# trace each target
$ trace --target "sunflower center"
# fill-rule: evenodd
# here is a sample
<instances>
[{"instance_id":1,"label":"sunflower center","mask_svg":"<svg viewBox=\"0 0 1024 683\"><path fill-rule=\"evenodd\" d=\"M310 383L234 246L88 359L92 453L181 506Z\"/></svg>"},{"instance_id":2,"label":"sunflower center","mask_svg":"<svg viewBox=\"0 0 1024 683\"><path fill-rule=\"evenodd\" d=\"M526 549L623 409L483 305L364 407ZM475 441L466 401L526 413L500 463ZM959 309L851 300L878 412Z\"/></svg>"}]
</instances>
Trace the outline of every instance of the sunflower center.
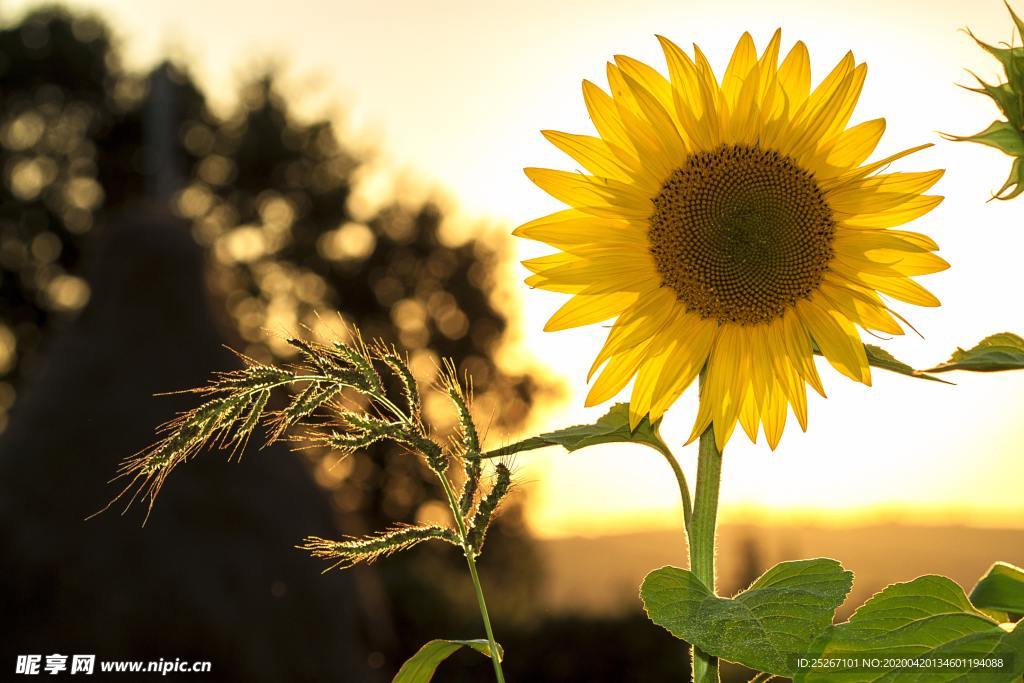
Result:
<instances>
[{"instance_id":1,"label":"sunflower center","mask_svg":"<svg viewBox=\"0 0 1024 683\"><path fill-rule=\"evenodd\" d=\"M714 150L691 155L683 166L675 170L654 199L655 211L650 219L649 242L663 284L673 289L689 310L722 323L753 325L771 322L817 289L832 257L835 226L831 209L812 174L800 168L792 159L772 151L744 145L724 145Z\"/></svg>"}]
</instances>

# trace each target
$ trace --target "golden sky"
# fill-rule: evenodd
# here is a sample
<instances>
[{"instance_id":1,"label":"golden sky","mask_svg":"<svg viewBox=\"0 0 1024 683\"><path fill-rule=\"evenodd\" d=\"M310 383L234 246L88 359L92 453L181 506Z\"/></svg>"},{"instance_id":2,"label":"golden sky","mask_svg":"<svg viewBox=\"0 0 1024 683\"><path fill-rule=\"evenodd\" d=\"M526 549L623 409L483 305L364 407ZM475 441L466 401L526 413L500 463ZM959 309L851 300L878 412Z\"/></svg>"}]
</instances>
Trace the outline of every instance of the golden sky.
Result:
<instances>
[{"instance_id":1,"label":"golden sky","mask_svg":"<svg viewBox=\"0 0 1024 683\"><path fill-rule=\"evenodd\" d=\"M524 178L523 166L574 167L536 132L543 128L591 133L579 88L583 77L602 83L605 60L624 52L663 69L656 32L684 46L697 41L720 70L741 32L749 29L760 47L780 25L785 49L799 38L808 44L817 81L850 49L870 67L854 122L885 116L889 127L877 154L883 155L926 141L937 146L898 163L899 170L948 169L935 191L948 196L943 205L910 227L935 237L953 268L924 280L943 302L942 309L899 308L923 334L879 342L898 357L923 367L945 359L956 346L969 346L992 331L1024 331L1020 276L1024 241L1024 198L1009 203L985 201L1008 173L1010 160L992 149L940 141L937 131L972 133L985 127L997 114L989 101L955 86L969 81L965 68L994 80L998 67L959 29L968 26L989 42L1011 39L1006 8L998 0L864 0L824 3L812 0L740 0L690 1L530 0L502 4L463 0L389 3L245 0L77 0L71 5L97 9L115 25L132 66L146 66L166 52L186 59L208 89L229 94L231 82L273 57L283 64L297 104L313 112L343 104L348 128L379 151L379 168L399 169L397 174L376 174L366 188L381 188L405 174L428 181L454 200L463 219L484 217L497 224L496 241L517 224L561 207ZM736 434L725 455L722 501L724 520L803 519L846 522L878 519L1024 526L1024 373L951 376L959 385L948 387L876 371L873 389L854 384L823 366L828 400L811 396L809 432L791 426L775 453ZM658 456L639 447L602 447L570 455L552 449L521 457L522 475L531 483L531 520L542 535L677 526L679 510L673 478ZM544 410L534 426L547 429L597 418L605 408L582 409L585 373L604 335L595 327L553 334L539 332L564 297L515 286L524 271L510 269L510 314L521 315L521 342L507 360L516 364L527 353L542 358L573 391L566 404ZM664 430L692 481L696 447L680 448L696 409L692 391L666 416ZM11 19L32 2L6 2L4 18ZM538 246L516 244L520 258L544 253Z\"/></svg>"}]
</instances>

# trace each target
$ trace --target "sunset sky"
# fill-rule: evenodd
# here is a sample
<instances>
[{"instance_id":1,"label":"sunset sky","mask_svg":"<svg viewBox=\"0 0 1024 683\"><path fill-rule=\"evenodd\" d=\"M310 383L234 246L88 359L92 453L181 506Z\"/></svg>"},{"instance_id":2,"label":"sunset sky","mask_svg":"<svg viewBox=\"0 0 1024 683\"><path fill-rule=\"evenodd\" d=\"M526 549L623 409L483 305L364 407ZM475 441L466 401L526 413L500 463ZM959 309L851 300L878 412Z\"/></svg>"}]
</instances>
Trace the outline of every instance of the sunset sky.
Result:
<instances>
[{"instance_id":1,"label":"sunset sky","mask_svg":"<svg viewBox=\"0 0 1024 683\"><path fill-rule=\"evenodd\" d=\"M505 236L515 225L561 207L526 179L523 166L575 167L538 135L541 128L592 133L579 89L583 77L602 83L605 61L622 52L665 70L655 34L664 34L683 47L697 41L720 73L740 33L749 29L760 48L781 25L784 51L798 38L808 43L815 83L850 49L870 68L854 122L884 116L889 123L878 156L928 141L937 146L898 163L897 170L948 169L935 191L948 197L939 208L909 227L933 235L953 268L923 281L944 302L940 309L899 308L922 334L878 343L918 367L934 364L993 331L1024 331L1021 272L1024 243L1024 200L985 202L1009 172L1010 159L989 148L941 141L937 132L975 133L997 115L990 101L955 86L971 80L965 68L994 81L999 68L960 29L968 26L989 42L1011 40L1011 22L1002 1L868 0L826 3L803 0L741 0L691 1L529 0L500 4L467 0L377 3L313 1L283 3L264 0L77 0L71 6L97 9L116 29L131 67L145 68L166 53L187 61L197 78L229 105L234 82L270 61L280 63L297 107L312 114L338 111L343 130L377 153L376 173L366 179L363 202L396 185L412 191L435 190L450 200L458 215L452 231L481 218L493 226L493 241L505 241L518 259L546 252ZM807 434L791 423L776 453L737 434L726 451L722 492L723 519L754 521L791 519L854 522L877 519L1024 526L1024 372L995 375L955 374L955 388L875 371L872 389L854 384L823 365L828 400L812 397ZM570 455L551 449L520 457L521 476L529 482L531 520L540 534L596 533L678 525L679 508L674 482L663 460L639 447L602 447ZM513 366L539 359L569 388L567 401L538 410L534 428L547 429L594 419L607 408L582 409L586 371L604 336L596 327L547 335L539 330L565 297L520 286L525 270L510 262L506 279L508 314L517 319L518 340L503 360ZM666 417L663 430L692 480L697 448L681 448L696 410L693 390ZM36 2L4 2L0 17L9 22Z\"/></svg>"}]
</instances>

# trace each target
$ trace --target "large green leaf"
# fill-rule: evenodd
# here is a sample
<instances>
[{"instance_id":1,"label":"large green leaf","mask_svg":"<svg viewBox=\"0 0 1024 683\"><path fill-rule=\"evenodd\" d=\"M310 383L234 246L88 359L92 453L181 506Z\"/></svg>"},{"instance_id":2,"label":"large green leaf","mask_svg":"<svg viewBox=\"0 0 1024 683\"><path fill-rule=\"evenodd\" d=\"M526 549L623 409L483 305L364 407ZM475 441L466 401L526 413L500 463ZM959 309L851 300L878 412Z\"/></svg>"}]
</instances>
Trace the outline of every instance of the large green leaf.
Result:
<instances>
[{"instance_id":1,"label":"large green leaf","mask_svg":"<svg viewBox=\"0 0 1024 683\"><path fill-rule=\"evenodd\" d=\"M666 452L666 446L657 433L657 424L652 424L646 416L632 431L629 426L629 415L628 404L620 403L612 406L610 410L593 424L574 426L543 434L484 453L485 458L500 457L516 453L555 445L560 446L571 452L593 445L618 442L641 443L662 452Z\"/></svg>"},{"instance_id":2,"label":"large green leaf","mask_svg":"<svg viewBox=\"0 0 1024 683\"><path fill-rule=\"evenodd\" d=\"M404 663L391 683L428 683L432 678L439 664L456 651L463 647L468 647L488 657L492 656L488 641L483 639L465 640L449 640L437 639L430 641L421 647L419 651ZM499 644L499 659L504 657Z\"/></svg>"},{"instance_id":3,"label":"large green leaf","mask_svg":"<svg viewBox=\"0 0 1024 683\"><path fill-rule=\"evenodd\" d=\"M779 675L793 675L796 656L805 652L815 638L832 623L834 612L844 600L852 585L852 573L843 569L839 563L830 559L811 559L781 563L766 572L747 589L731 599L717 597L690 571L673 567L664 567L648 574L641 587L641 596L650 619L679 638L696 646L706 653L759 670Z\"/></svg>"},{"instance_id":4,"label":"large green leaf","mask_svg":"<svg viewBox=\"0 0 1024 683\"><path fill-rule=\"evenodd\" d=\"M979 609L994 610L1019 614L1024 614L1024 569L1002 562L996 562L973 589L970 596L971 603Z\"/></svg>"},{"instance_id":5,"label":"large green leaf","mask_svg":"<svg viewBox=\"0 0 1024 683\"><path fill-rule=\"evenodd\" d=\"M904 683L948 683L968 680L972 683L1004 683L1019 678L1024 671L1024 628L1003 627L974 608L960 587L948 578L937 576L922 576L910 582L891 585L873 597L859 609L848 622L827 628L809 649L805 657L810 662L817 660L824 665L814 668L803 668L794 676L795 683L862 683L869 682ZM1002 659L1003 667L962 664L956 660L973 658ZM908 660L916 661L940 660L939 664L928 667L908 664Z\"/></svg>"},{"instance_id":6,"label":"large green leaf","mask_svg":"<svg viewBox=\"0 0 1024 683\"><path fill-rule=\"evenodd\" d=\"M943 372L955 370L964 370L980 372L990 372L1020 369L1024 369L1024 339L1014 333L1004 332L988 336L970 350L957 349L948 361L929 370L926 372Z\"/></svg>"}]
</instances>

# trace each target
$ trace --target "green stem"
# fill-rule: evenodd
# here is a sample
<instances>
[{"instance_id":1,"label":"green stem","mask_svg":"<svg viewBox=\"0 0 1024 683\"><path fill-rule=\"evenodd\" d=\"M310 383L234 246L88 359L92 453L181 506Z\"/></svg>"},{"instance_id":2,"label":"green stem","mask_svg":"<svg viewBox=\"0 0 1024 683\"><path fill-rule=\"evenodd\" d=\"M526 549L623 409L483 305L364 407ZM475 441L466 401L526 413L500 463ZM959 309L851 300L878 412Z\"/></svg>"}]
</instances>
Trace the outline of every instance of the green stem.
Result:
<instances>
[{"instance_id":1,"label":"green stem","mask_svg":"<svg viewBox=\"0 0 1024 683\"><path fill-rule=\"evenodd\" d=\"M685 478L685 475L675 457L667 445L662 441L660 446L656 448L663 456L671 468L676 479L680 494L681 501L683 509L684 528L688 535L691 524L692 512L692 506L689 488ZM660 442L660 435L656 434Z\"/></svg>"},{"instance_id":2,"label":"green stem","mask_svg":"<svg viewBox=\"0 0 1024 683\"><path fill-rule=\"evenodd\" d=\"M492 662L498 683L505 683L501 662L501 656L493 632L489 617L488 611L476 567L475 552L468 548L465 556L469 568L486 634L488 639Z\"/></svg>"},{"instance_id":3,"label":"green stem","mask_svg":"<svg viewBox=\"0 0 1024 683\"><path fill-rule=\"evenodd\" d=\"M714 595L715 591L715 540L722 454L717 448L712 423L700 437L694 508L688 532L690 553L690 570ZM693 683L719 683L718 659L702 652L698 648L692 647Z\"/></svg>"},{"instance_id":4,"label":"green stem","mask_svg":"<svg viewBox=\"0 0 1024 683\"><path fill-rule=\"evenodd\" d=\"M474 588L480 612L488 640L492 664L495 672L497 683L505 683L501 662L501 657L493 632L481 584L479 578L475 562L476 552L468 541L468 531L451 484L443 473L437 472L438 476L441 482L449 502L461 540Z\"/></svg>"}]
</instances>

